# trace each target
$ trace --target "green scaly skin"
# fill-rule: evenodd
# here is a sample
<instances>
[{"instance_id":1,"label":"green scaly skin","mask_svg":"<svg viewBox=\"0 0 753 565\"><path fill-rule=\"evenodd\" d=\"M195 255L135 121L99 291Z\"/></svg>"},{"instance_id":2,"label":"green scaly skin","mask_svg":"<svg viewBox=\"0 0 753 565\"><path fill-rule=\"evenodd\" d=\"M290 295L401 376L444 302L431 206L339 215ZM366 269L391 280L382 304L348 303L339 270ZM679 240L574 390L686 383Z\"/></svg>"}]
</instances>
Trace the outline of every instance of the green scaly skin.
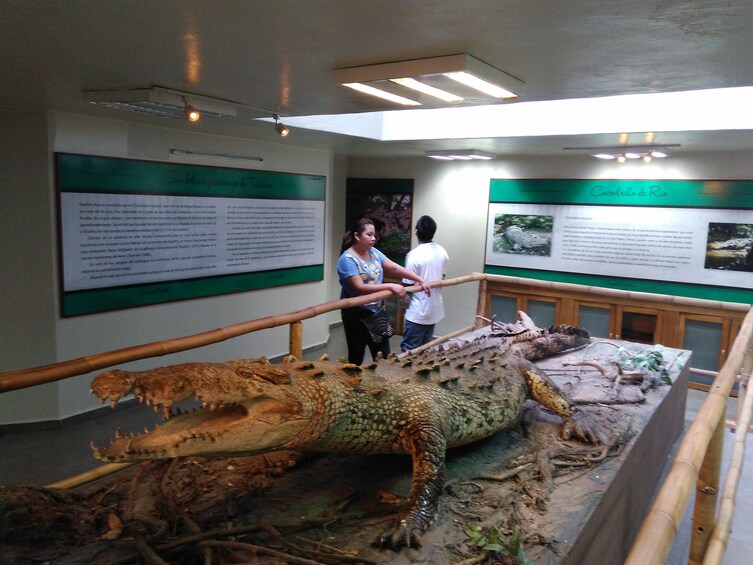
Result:
<instances>
[{"instance_id":1,"label":"green scaly skin","mask_svg":"<svg viewBox=\"0 0 753 565\"><path fill-rule=\"evenodd\" d=\"M396 523L379 537L377 544L395 549L420 545L420 537L436 516L438 499L444 486L445 450L488 437L519 422L523 403L531 397L564 419L562 435L596 443L601 439L584 414L558 390L551 380L520 354L538 358L545 349L550 354L588 342L581 330L570 337L546 335L532 339L529 350L519 347L513 355L505 342L491 338L449 351L432 351L361 366L329 361L301 362L291 358L274 365L263 358L214 363L190 363L141 372L110 371L95 378L91 390L103 401L130 394L164 412L168 419L154 430L138 436L118 437L107 447L95 449L95 456L104 461L134 461L186 456L214 456L247 455L283 449L322 453L409 454L413 457L413 479L408 502ZM172 403L194 396L206 403L206 408L191 413L171 416Z\"/></svg>"}]
</instances>

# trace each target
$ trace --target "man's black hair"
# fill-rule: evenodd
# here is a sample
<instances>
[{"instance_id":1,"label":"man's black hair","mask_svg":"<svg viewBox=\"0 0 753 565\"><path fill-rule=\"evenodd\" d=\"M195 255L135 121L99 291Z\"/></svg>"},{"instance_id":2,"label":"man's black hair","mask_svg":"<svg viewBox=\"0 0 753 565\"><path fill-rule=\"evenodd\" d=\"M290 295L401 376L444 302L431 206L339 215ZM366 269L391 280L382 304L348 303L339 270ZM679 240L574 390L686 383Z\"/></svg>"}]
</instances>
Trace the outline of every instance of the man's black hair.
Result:
<instances>
[{"instance_id":1,"label":"man's black hair","mask_svg":"<svg viewBox=\"0 0 753 565\"><path fill-rule=\"evenodd\" d=\"M416 224L417 236L420 242L431 242L437 229L437 223L428 215L424 215L419 218Z\"/></svg>"}]
</instances>

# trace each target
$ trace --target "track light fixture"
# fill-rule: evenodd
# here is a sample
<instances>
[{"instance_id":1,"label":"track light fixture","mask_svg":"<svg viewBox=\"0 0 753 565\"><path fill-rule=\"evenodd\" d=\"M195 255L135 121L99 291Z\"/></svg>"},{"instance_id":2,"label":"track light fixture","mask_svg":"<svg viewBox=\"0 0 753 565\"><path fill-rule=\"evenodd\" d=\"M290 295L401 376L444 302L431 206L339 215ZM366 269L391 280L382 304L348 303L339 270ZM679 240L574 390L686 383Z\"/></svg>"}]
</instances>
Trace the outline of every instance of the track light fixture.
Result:
<instances>
[{"instance_id":1,"label":"track light fixture","mask_svg":"<svg viewBox=\"0 0 753 565\"><path fill-rule=\"evenodd\" d=\"M189 104L184 105L184 113L189 122L197 122L201 118L201 114L196 108Z\"/></svg>"},{"instance_id":2,"label":"track light fixture","mask_svg":"<svg viewBox=\"0 0 753 565\"><path fill-rule=\"evenodd\" d=\"M281 122L278 114L273 114L273 118L275 122L275 129L281 137L286 137L290 134L290 129Z\"/></svg>"},{"instance_id":3,"label":"track light fixture","mask_svg":"<svg viewBox=\"0 0 753 565\"><path fill-rule=\"evenodd\" d=\"M188 103L186 97L181 97L184 105L183 112L187 120L191 122L196 122L200 120L201 114L195 107Z\"/></svg>"}]
</instances>

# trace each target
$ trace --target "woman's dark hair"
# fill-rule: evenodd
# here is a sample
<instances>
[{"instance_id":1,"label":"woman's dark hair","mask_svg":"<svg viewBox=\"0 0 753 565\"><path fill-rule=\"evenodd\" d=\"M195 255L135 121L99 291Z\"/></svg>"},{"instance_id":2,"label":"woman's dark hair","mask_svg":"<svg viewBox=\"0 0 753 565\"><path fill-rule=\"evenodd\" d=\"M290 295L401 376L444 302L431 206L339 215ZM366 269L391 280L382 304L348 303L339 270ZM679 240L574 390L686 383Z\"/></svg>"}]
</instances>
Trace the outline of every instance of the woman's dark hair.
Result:
<instances>
[{"instance_id":1,"label":"woman's dark hair","mask_svg":"<svg viewBox=\"0 0 753 565\"><path fill-rule=\"evenodd\" d=\"M374 221L369 218L360 218L355 223L350 230L345 233L343 237L343 242L341 250L341 253L353 245L355 241L355 234L362 234L367 228L367 226L375 226Z\"/></svg>"}]
</instances>

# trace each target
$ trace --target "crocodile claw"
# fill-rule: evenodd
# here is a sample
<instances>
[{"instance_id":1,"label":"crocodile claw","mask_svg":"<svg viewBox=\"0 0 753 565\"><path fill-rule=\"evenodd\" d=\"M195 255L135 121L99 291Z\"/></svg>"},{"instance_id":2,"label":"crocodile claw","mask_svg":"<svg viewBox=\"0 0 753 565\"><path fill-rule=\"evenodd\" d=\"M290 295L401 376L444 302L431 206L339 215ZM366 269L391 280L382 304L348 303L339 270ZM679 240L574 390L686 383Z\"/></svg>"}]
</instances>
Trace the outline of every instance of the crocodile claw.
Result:
<instances>
[{"instance_id":1,"label":"crocodile claw","mask_svg":"<svg viewBox=\"0 0 753 565\"><path fill-rule=\"evenodd\" d=\"M576 438L589 443L596 444L603 444L607 441L602 431L594 420L588 414L581 410L576 408L568 419L564 423L561 433L561 437L566 440L572 438Z\"/></svg>"},{"instance_id":2,"label":"crocodile claw","mask_svg":"<svg viewBox=\"0 0 753 565\"><path fill-rule=\"evenodd\" d=\"M421 547L421 538L422 530L414 524L409 519L403 518L395 526L388 529L382 533L376 541L374 545L394 550L398 550L404 547L412 547L417 548Z\"/></svg>"}]
</instances>

